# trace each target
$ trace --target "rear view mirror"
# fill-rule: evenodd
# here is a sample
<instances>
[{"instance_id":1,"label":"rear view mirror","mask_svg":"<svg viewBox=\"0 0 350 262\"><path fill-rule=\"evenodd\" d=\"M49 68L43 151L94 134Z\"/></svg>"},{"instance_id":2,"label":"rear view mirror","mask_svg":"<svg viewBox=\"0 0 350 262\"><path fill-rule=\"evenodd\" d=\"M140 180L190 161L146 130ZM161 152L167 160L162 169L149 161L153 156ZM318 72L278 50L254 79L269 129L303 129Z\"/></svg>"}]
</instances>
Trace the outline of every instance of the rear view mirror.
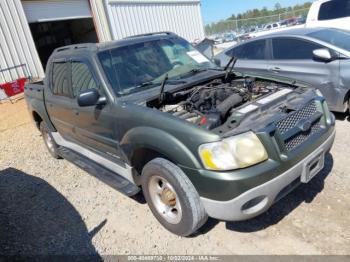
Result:
<instances>
[{"instance_id":1,"label":"rear view mirror","mask_svg":"<svg viewBox=\"0 0 350 262\"><path fill-rule=\"evenodd\" d=\"M102 96L101 98L98 90L94 89L89 89L79 93L77 101L78 101L78 105L82 107L92 106L100 104L103 102L105 102L105 100Z\"/></svg>"},{"instance_id":2,"label":"rear view mirror","mask_svg":"<svg viewBox=\"0 0 350 262\"><path fill-rule=\"evenodd\" d=\"M320 48L322 49L317 49L313 51L313 55L315 59L323 61L328 62L332 61L334 58L331 53L329 49L325 48Z\"/></svg>"}]
</instances>

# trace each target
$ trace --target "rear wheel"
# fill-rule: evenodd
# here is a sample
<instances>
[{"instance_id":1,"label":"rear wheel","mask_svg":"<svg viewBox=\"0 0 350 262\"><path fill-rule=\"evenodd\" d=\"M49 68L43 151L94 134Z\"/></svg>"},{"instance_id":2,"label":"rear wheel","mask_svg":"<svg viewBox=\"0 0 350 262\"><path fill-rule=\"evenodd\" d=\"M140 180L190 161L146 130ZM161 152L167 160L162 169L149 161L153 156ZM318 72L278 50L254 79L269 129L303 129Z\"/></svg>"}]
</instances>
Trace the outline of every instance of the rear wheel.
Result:
<instances>
[{"instance_id":1,"label":"rear wheel","mask_svg":"<svg viewBox=\"0 0 350 262\"><path fill-rule=\"evenodd\" d=\"M58 153L58 146L54 140L50 131L47 125L43 120L40 124L40 130L42 134L43 139L48 150L52 157L59 159L61 158Z\"/></svg>"},{"instance_id":2,"label":"rear wheel","mask_svg":"<svg viewBox=\"0 0 350 262\"><path fill-rule=\"evenodd\" d=\"M207 221L207 215L201 202L198 194L191 182L181 169L171 162L165 159L157 158L145 165L142 172L142 187L145 198L153 214L162 225L172 233L182 236L189 236L202 226Z\"/></svg>"}]
</instances>

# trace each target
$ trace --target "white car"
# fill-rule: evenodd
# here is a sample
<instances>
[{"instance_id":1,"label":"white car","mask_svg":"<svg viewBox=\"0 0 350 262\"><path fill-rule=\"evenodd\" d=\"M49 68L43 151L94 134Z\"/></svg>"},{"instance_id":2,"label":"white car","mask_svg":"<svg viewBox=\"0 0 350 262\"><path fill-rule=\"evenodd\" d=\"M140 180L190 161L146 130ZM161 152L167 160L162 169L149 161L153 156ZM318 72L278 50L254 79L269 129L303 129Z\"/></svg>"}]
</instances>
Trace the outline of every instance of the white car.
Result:
<instances>
[{"instance_id":1,"label":"white car","mask_svg":"<svg viewBox=\"0 0 350 262\"><path fill-rule=\"evenodd\" d=\"M217 37L214 39L215 43L216 44L220 44L224 43L224 39L221 37Z\"/></svg>"},{"instance_id":2,"label":"white car","mask_svg":"<svg viewBox=\"0 0 350 262\"><path fill-rule=\"evenodd\" d=\"M309 11L306 22L306 27L326 27L350 30L350 0L318 0L313 3Z\"/></svg>"},{"instance_id":3,"label":"white car","mask_svg":"<svg viewBox=\"0 0 350 262\"><path fill-rule=\"evenodd\" d=\"M276 22L277 23L273 23L265 25L264 30L268 30L280 28L281 27L280 23Z\"/></svg>"}]
</instances>

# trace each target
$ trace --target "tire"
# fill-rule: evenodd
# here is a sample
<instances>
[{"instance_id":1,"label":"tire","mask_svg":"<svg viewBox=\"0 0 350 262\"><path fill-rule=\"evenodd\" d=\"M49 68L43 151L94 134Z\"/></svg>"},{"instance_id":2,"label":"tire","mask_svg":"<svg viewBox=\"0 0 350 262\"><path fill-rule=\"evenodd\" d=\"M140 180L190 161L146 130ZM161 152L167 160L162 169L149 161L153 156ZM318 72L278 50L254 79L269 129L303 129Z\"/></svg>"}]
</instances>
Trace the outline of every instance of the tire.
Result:
<instances>
[{"instance_id":1,"label":"tire","mask_svg":"<svg viewBox=\"0 0 350 262\"><path fill-rule=\"evenodd\" d=\"M61 159L61 158L58 152L58 146L54 140L50 131L47 125L43 120L40 124L40 131L41 131L44 142L51 156L57 159Z\"/></svg>"},{"instance_id":2,"label":"tire","mask_svg":"<svg viewBox=\"0 0 350 262\"><path fill-rule=\"evenodd\" d=\"M160 158L156 158L145 165L142 171L141 182L144 196L153 214L157 219L166 229L175 234L181 236L188 236L192 234L206 222L208 217L200 200L198 193L189 179L178 166L167 160Z\"/></svg>"}]
</instances>

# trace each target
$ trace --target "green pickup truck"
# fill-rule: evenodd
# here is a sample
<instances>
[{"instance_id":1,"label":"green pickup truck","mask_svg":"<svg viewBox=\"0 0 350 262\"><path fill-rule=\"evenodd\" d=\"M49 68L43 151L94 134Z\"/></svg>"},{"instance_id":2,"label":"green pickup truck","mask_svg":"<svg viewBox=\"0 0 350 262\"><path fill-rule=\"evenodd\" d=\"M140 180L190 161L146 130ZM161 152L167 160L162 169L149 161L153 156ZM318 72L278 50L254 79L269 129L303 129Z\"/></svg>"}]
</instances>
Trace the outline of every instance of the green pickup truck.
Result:
<instances>
[{"instance_id":1,"label":"green pickup truck","mask_svg":"<svg viewBox=\"0 0 350 262\"><path fill-rule=\"evenodd\" d=\"M73 45L56 49L49 60L44 81L26 86L25 95L30 113L41 132L48 150L53 157L67 159L114 188L129 196L137 195L141 190L153 214L162 225L170 231L181 236L191 235L205 223L208 217L229 221L246 220L259 215L301 183L307 183L324 167L325 155L331 148L335 135L335 118L330 112L323 96L318 90L292 80L240 73L234 70L234 59L224 68L218 67L190 45L187 41L172 33L165 32L137 36L110 43Z\"/></svg>"}]
</instances>

